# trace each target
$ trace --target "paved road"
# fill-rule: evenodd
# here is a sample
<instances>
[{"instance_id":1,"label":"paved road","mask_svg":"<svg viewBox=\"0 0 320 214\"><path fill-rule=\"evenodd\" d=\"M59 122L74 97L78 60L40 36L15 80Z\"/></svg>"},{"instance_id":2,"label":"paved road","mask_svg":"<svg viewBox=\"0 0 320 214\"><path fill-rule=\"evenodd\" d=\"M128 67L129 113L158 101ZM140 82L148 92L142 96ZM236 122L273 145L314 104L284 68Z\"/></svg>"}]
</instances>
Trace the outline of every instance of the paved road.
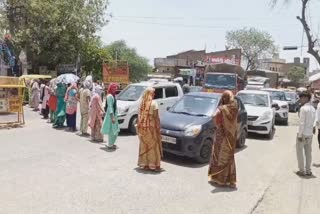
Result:
<instances>
[{"instance_id":1,"label":"paved road","mask_svg":"<svg viewBox=\"0 0 320 214\"><path fill-rule=\"evenodd\" d=\"M293 172L296 168L295 145L296 127L292 125L288 127L281 126L277 128L274 140L268 141L253 135L247 141L247 147L236 154L238 181L238 191L228 189L211 187L207 182L207 165L199 165L188 159L171 156L167 158L162 165L165 171L160 174L142 173L136 170L136 166L138 151L138 141L136 137L124 134L119 139L118 143L119 149L114 152L106 152L105 145L92 143L87 139L81 138L73 134L53 129L35 113L27 110L26 115L27 124L24 128L5 130L0 130L0 214L56 214L127 213L140 214L151 213L155 214L168 213L204 214L209 213L235 214L250 213L298 213L309 214L318 213L320 204L320 185L319 178L305 180L297 177ZM314 143L314 162L320 165L319 150ZM291 124L296 124L296 115L290 115ZM313 167L315 175L320 177L320 168Z\"/></svg>"}]
</instances>

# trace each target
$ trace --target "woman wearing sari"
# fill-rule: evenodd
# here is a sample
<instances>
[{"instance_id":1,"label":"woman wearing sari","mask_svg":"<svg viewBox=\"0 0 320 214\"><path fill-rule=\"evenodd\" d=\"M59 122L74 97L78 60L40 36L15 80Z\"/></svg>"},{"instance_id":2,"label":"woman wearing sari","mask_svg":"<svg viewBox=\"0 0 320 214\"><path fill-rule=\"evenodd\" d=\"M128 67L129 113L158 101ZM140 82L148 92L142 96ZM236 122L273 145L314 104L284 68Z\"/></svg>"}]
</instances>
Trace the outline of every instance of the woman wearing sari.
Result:
<instances>
[{"instance_id":1,"label":"woman wearing sari","mask_svg":"<svg viewBox=\"0 0 320 214\"><path fill-rule=\"evenodd\" d=\"M108 143L107 148L110 149L116 149L115 143L117 138L120 131L118 120L117 106L116 97L116 92L118 88L118 85L114 83L111 83L108 89L105 110L106 113L101 131L102 134L107 135L108 135Z\"/></svg>"},{"instance_id":2,"label":"woman wearing sari","mask_svg":"<svg viewBox=\"0 0 320 214\"><path fill-rule=\"evenodd\" d=\"M98 93L95 93L92 98L91 102L90 113L89 112L90 118L89 125L91 129L91 135L92 141L97 142L103 142L103 134L101 133L102 121L102 115L104 112L102 105L101 99Z\"/></svg>"},{"instance_id":3,"label":"woman wearing sari","mask_svg":"<svg viewBox=\"0 0 320 214\"><path fill-rule=\"evenodd\" d=\"M148 170L160 170L161 168L160 166L161 158L163 154L162 149L162 145L160 131L160 122L157 103L153 100L155 92L154 88L148 88L145 92L142 99L140 106L138 119L137 130L140 142L139 150L138 167Z\"/></svg>"},{"instance_id":4,"label":"woman wearing sari","mask_svg":"<svg viewBox=\"0 0 320 214\"><path fill-rule=\"evenodd\" d=\"M66 115L68 131L76 132L76 125L77 107L78 102L77 95L77 85L75 82L68 87L65 97L66 107Z\"/></svg>"},{"instance_id":5,"label":"woman wearing sari","mask_svg":"<svg viewBox=\"0 0 320 214\"><path fill-rule=\"evenodd\" d=\"M232 188L236 188L236 168L234 156L236 144L237 132L237 127L238 105L231 91L225 91L222 96L219 106L215 115L216 132L215 141L213 147L211 160L210 162L208 175L209 177L209 182L212 184L224 186L228 186Z\"/></svg>"},{"instance_id":6,"label":"woman wearing sari","mask_svg":"<svg viewBox=\"0 0 320 214\"><path fill-rule=\"evenodd\" d=\"M34 81L31 87L32 105L34 109L34 111L39 111L40 97L40 93L39 80L34 80Z\"/></svg>"},{"instance_id":7,"label":"woman wearing sari","mask_svg":"<svg viewBox=\"0 0 320 214\"><path fill-rule=\"evenodd\" d=\"M54 128L62 128L64 125L65 120L66 116L66 104L64 100L66 92L66 87L64 84L60 83L58 84L57 85L56 91L57 103L57 108L55 114L55 121L53 125Z\"/></svg>"},{"instance_id":8,"label":"woman wearing sari","mask_svg":"<svg viewBox=\"0 0 320 214\"><path fill-rule=\"evenodd\" d=\"M56 83L56 79L52 79L50 82L49 87L49 92L50 96L48 102L50 118L48 122L51 123L53 123L55 120L55 113L57 109L57 97L55 93Z\"/></svg>"}]
</instances>

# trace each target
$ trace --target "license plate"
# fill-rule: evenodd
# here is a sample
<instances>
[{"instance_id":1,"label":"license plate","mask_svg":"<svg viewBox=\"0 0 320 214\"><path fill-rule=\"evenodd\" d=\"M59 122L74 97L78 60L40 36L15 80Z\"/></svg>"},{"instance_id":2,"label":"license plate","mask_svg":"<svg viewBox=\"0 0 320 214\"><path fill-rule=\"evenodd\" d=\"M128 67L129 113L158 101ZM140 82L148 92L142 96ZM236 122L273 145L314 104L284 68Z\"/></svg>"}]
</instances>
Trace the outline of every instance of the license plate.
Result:
<instances>
[{"instance_id":1,"label":"license plate","mask_svg":"<svg viewBox=\"0 0 320 214\"><path fill-rule=\"evenodd\" d=\"M167 143L176 144L176 138L166 136L162 135L161 138L162 136L162 141Z\"/></svg>"}]
</instances>

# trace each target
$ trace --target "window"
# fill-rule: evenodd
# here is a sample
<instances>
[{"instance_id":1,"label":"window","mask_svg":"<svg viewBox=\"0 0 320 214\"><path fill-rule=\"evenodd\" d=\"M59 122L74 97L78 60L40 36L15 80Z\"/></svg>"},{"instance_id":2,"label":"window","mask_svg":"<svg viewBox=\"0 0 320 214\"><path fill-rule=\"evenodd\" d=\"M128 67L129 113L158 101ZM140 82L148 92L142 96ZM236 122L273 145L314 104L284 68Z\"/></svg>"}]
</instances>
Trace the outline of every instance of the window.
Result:
<instances>
[{"instance_id":1,"label":"window","mask_svg":"<svg viewBox=\"0 0 320 214\"><path fill-rule=\"evenodd\" d=\"M175 97L179 96L178 95L178 92L177 87L167 87L169 88L165 88L166 98Z\"/></svg>"},{"instance_id":2,"label":"window","mask_svg":"<svg viewBox=\"0 0 320 214\"><path fill-rule=\"evenodd\" d=\"M163 97L163 88L156 88L155 91L155 95L154 99L162 99Z\"/></svg>"}]
</instances>

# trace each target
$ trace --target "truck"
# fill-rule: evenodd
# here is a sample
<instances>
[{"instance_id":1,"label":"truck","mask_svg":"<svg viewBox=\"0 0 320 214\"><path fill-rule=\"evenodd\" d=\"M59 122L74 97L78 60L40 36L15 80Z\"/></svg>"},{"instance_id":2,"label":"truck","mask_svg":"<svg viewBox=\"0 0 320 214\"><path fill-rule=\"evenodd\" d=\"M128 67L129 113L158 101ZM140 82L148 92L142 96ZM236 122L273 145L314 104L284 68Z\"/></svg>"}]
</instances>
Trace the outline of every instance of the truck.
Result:
<instances>
[{"instance_id":1,"label":"truck","mask_svg":"<svg viewBox=\"0 0 320 214\"><path fill-rule=\"evenodd\" d=\"M270 88L270 79L265 77L253 76L255 77L248 77L247 86L246 85L246 90L259 90L265 88Z\"/></svg>"},{"instance_id":2,"label":"truck","mask_svg":"<svg viewBox=\"0 0 320 214\"><path fill-rule=\"evenodd\" d=\"M246 85L246 74L244 70L241 66L222 63L223 64L207 65L205 69L203 88L203 91L206 92L222 93L226 90L230 90L231 91L235 94L244 89Z\"/></svg>"},{"instance_id":3,"label":"truck","mask_svg":"<svg viewBox=\"0 0 320 214\"><path fill-rule=\"evenodd\" d=\"M247 71L247 74L248 78L260 77L264 77L269 79L270 88L276 88L278 87L279 77L279 73L277 72L272 71L264 69L257 69L255 70Z\"/></svg>"}]
</instances>

